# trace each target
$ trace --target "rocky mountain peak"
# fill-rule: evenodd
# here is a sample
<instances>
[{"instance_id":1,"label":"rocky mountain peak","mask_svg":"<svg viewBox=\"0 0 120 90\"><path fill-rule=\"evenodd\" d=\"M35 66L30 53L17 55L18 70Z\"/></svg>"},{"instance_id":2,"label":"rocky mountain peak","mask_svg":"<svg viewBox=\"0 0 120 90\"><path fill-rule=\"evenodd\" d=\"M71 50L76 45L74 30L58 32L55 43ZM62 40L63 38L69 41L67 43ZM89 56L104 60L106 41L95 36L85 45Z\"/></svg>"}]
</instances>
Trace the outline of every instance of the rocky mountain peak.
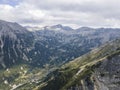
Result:
<instances>
[{"instance_id":1,"label":"rocky mountain peak","mask_svg":"<svg viewBox=\"0 0 120 90\"><path fill-rule=\"evenodd\" d=\"M26 28L22 27L22 26L15 22L9 22L1 20L0 21L0 33L4 33L7 34L11 32L18 33L26 33L27 32Z\"/></svg>"}]
</instances>

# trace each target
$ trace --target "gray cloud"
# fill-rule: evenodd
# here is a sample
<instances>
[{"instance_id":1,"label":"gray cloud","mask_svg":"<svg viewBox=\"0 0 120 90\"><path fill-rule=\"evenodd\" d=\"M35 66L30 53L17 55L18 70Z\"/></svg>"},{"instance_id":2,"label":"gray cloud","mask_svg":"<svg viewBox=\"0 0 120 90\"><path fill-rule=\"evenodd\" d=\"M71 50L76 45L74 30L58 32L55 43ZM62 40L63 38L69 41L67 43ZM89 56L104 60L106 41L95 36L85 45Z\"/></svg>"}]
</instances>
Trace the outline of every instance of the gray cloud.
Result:
<instances>
[{"instance_id":1,"label":"gray cloud","mask_svg":"<svg viewBox=\"0 0 120 90\"><path fill-rule=\"evenodd\" d=\"M84 26L103 27L119 27L120 23L120 9L119 11L120 6L120 4L119 6L120 1L116 0L77 0L41 0L23 0L18 2L18 0L14 0L11 5L10 0L1 0L5 2L5 1L8 3L1 3L0 6L0 19L2 19L10 21L15 21L24 25L46 25L61 24L77 26ZM15 5L12 5L13 4Z\"/></svg>"}]
</instances>

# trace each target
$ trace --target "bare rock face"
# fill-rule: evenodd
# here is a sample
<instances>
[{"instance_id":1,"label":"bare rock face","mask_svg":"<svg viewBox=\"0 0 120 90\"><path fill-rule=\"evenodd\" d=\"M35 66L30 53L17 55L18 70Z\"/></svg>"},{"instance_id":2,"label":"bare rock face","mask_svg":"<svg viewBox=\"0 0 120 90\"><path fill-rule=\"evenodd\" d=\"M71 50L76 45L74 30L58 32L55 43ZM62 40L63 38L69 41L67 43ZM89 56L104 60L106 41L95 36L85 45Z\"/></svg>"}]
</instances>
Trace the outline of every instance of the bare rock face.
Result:
<instances>
[{"instance_id":1,"label":"bare rock face","mask_svg":"<svg viewBox=\"0 0 120 90\"><path fill-rule=\"evenodd\" d=\"M72 87L67 90L120 90L120 55L116 55L118 56L115 56L111 58L109 58L103 61L98 63L94 68L94 73L93 73L90 75L86 75L86 77L80 80L80 84L76 84L76 86L70 86Z\"/></svg>"},{"instance_id":2,"label":"bare rock face","mask_svg":"<svg viewBox=\"0 0 120 90\"><path fill-rule=\"evenodd\" d=\"M94 82L97 89L98 90L120 90L120 55L116 56L107 60L103 61L99 67L97 68L94 77L95 75L95 82Z\"/></svg>"},{"instance_id":3,"label":"bare rock face","mask_svg":"<svg viewBox=\"0 0 120 90\"><path fill-rule=\"evenodd\" d=\"M100 61L96 67L95 65L95 69L93 74L87 76L83 79L81 80L81 84L77 90L120 90L120 55L116 55L118 56L115 56L111 58L109 58L101 62ZM75 90L77 87L74 87ZM71 90L73 90L72 88Z\"/></svg>"},{"instance_id":4,"label":"bare rock face","mask_svg":"<svg viewBox=\"0 0 120 90\"><path fill-rule=\"evenodd\" d=\"M33 39L34 38L31 32L28 31L23 27L16 23L13 23L0 20L0 68L6 68L11 66L22 62L23 61L25 61L29 59L27 56L28 52L27 53L27 48L31 48L32 47Z\"/></svg>"}]
</instances>

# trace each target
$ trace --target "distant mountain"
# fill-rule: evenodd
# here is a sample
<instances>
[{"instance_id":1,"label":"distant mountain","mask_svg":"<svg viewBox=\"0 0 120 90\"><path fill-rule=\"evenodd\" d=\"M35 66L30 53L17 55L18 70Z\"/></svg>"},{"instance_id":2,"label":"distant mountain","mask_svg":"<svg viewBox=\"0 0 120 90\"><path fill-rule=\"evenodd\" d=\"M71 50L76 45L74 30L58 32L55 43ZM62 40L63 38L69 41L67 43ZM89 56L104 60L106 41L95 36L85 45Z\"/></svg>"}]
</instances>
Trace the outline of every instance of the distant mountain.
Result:
<instances>
[{"instance_id":1,"label":"distant mountain","mask_svg":"<svg viewBox=\"0 0 120 90\"><path fill-rule=\"evenodd\" d=\"M31 31L35 31L38 30L36 31L41 30L47 30L60 31L66 31L64 30L68 31L73 30L72 28L68 26L64 26L60 24L56 24L58 25L49 26L41 27L34 26L36 27L29 26L25 26L25 28Z\"/></svg>"},{"instance_id":2,"label":"distant mountain","mask_svg":"<svg viewBox=\"0 0 120 90\"><path fill-rule=\"evenodd\" d=\"M40 29L41 30L47 30L59 32L65 32L74 30L70 27L61 25L62 24L57 24L59 25L47 26L46 26Z\"/></svg>"},{"instance_id":3,"label":"distant mountain","mask_svg":"<svg viewBox=\"0 0 120 90\"><path fill-rule=\"evenodd\" d=\"M69 30L67 31L74 30L70 27L61 25L62 24L58 24L58 25L51 26L51 29L55 30L53 29L58 29L67 30L65 31Z\"/></svg>"},{"instance_id":4,"label":"distant mountain","mask_svg":"<svg viewBox=\"0 0 120 90\"><path fill-rule=\"evenodd\" d=\"M40 60L44 60L46 62L47 62L46 60L49 60L51 64L55 64L55 65L59 63L64 63L69 61L86 53L90 51L94 48L98 47L103 44L107 42L115 39L120 37L120 29L104 28L93 29L91 28L83 27L76 30L70 30L72 29L65 31L67 30L56 30L56 27L64 27L60 25L56 26L58 25L52 27L55 27L55 30L47 27L45 29L37 31L34 32L35 35L37 40L37 50L40 50L38 51L43 52L43 56L47 56L46 58L44 57ZM41 47L43 49L44 47L44 50L41 51ZM36 63L38 61L37 59Z\"/></svg>"}]
</instances>

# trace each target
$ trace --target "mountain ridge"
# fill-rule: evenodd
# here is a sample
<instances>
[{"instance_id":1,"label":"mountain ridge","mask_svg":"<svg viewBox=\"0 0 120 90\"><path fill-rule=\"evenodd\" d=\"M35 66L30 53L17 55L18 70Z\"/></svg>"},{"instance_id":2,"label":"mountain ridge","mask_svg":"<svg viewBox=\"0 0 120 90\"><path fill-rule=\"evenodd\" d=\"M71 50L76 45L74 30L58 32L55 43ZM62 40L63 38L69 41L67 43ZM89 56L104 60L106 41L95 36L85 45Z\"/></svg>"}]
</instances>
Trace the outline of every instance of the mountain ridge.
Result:
<instances>
[{"instance_id":1,"label":"mountain ridge","mask_svg":"<svg viewBox=\"0 0 120 90\"><path fill-rule=\"evenodd\" d=\"M112 45L108 44L105 44L107 45L101 47L101 49L99 48L100 49L96 51L96 50L89 53L88 54L78 58L77 59L70 62L65 65L64 65L59 69L58 69L51 74L47 77L42 88L39 89L42 90L47 90L49 87L49 90L76 90L74 89L83 90L106 90L107 87L107 90L116 90L120 89L119 87L120 86L114 83L119 83L119 71L118 71L120 67L115 65L117 64L119 65L120 61L119 63L120 56L119 58L120 52L120 40L117 40L112 42ZM110 75L111 75L112 79L107 76L105 77L107 70L109 73L107 74ZM104 77L106 78L108 77L110 81L106 81L106 79L105 82L103 76ZM108 85L110 84L112 85L112 80L113 78L114 86L110 86ZM115 74L117 78L118 76L118 82L114 76ZM103 56L99 56L102 51ZM107 46L108 49L104 50ZM106 83L106 86L103 82L102 84L103 81L104 82ZM115 64L112 65L113 61ZM101 81L100 82L100 77L102 81L102 83ZM111 67L113 68L109 69L107 69ZM104 70L104 72L100 71L103 70ZM118 70L116 69L114 68L118 68ZM101 67L104 66L104 68ZM108 74L110 73L111 71L111 74ZM110 64L111 66L108 65ZM118 72L117 74L115 73ZM99 79L98 77L99 75ZM111 82L109 83L107 82ZM115 58L117 59L114 59ZM98 84L100 85L97 85Z\"/></svg>"}]
</instances>

